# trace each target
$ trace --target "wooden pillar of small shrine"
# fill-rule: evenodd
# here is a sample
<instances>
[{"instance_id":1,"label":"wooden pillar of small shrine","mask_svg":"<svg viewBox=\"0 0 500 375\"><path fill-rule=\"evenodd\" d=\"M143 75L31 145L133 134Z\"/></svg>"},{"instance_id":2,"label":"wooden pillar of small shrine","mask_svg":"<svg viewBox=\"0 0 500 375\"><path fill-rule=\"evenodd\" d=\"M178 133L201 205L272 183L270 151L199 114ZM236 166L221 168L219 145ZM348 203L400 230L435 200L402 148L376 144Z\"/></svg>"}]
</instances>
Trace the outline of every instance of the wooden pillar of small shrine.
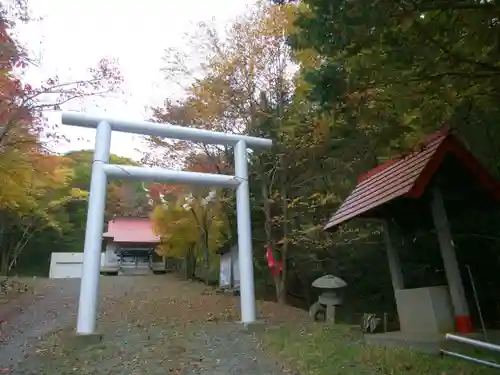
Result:
<instances>
[{"instance_id":1,"label":"wooden pillar of small shrine","mask_svg":"<svg viewBox=\"0 0 500 375\"><path fill-rule=\"evenodd\" d=\"M436 229L448 284L448 286L453 306L457 332L469 334L472 330L472 324L464 289L459 266L452 238L449 224L443 200L442 194L438 186L432 187L432 200L431 205L434 224Z\"/></svg>"},{"instance_id":2,"label":"wooden pillar of small shrine","mask_svg":"<svg viewBox=\"0 0 500 375\"><path fill-rule=\"evenodd\" d=\"M404 279L401 265L399 255L396 248L394 248L391 238L390 231L390 226L388 221L383 221L382 228L386 245L386 251L388 260L392 283L394 290L395 291L404 289Z\"/></svg>"}]
</instances>

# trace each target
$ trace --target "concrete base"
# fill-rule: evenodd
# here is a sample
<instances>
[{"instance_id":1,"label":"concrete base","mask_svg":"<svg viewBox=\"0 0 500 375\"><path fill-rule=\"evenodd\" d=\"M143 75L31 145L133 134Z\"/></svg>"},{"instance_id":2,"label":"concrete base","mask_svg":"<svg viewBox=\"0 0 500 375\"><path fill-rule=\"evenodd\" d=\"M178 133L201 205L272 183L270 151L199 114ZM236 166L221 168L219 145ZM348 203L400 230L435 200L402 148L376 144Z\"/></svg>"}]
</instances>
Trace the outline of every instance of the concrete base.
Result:
<instances>
[{"instance_id":1,"label":"concrete base","mask_svg":"<svg viewBox=\"0 0 500 375\"><path fill-rule=\"evenodd\" d=\"M249 323L239 322L240 330L247 333L251 333L263 331L267 326L267 321L266 321L262 319L257 319L254 323Z\"/></svg>"},{"instance_id":2,"label":"concrete base","mask_svg":"<svg viewBox=\"0 0 500 375\"><path fill-rule=\"evenodd\" d=\"M441 347L445 345L445 334L424 334L420 335L412 334L405 334L400 331L396 331L392 332L373 334L365 334L365 343L373 345L377 345L394 348L407 348L426 353L437 354L440 352Z\"/></svg>"},{"instance_id":3,"label":"concrete base","mask_svg":"<svg viewBox=\"0 0 500 375\"><path fill-rule=\"evenodd\" d=\"M162 270L156 270L154 269L152 270L153 274L158 275L162 274L166 274L167 272L168 271L164 269Z\"/></svg>"},{"instance_id":4,"label":"concrete base","mask_svg":"<svg viewBox=\"0 0 500 375\"><path fill-rule=\"evenodd\" d=\"M100 272L101 276L118 276L119 272L118 271L114 272L102 271Z\"/></svg>"},{"instance_id":5,"label":"concrete base","mask_svg":"<svg viewBox=\"0 0 500 375\"><path fill-rule=\"evenodd\" d=\"M149 275L153 274L152 270L148 267L122 267L120 270L119 274L126 276L132 276Z\"/></svg>"},{"instance_id":6,"label":"concrete base","mask_svg":"<svg viewBox=\"0 0 500 375\"><path fill-rule=\"evenodd\" d=\"M454 331L455 325L452 306L447 286L436 286L430 287L396 290L395 295L401 331L409 335L423 335L427 336Z\"/></svg>"},{"instance_id":7,"label":"concrete base","mask_svg":"<svg viewBox=\"0 0 500 375\"><path fill-rule=\"evenodd\" d=\"M94 333L96 334L78 334L73 333L65 335L67 336L64 339L65 344L70 348L74 350L80 350L92 346L97 345L101 343L103 338L102 334Z\"/></svg>"}]
</instances>

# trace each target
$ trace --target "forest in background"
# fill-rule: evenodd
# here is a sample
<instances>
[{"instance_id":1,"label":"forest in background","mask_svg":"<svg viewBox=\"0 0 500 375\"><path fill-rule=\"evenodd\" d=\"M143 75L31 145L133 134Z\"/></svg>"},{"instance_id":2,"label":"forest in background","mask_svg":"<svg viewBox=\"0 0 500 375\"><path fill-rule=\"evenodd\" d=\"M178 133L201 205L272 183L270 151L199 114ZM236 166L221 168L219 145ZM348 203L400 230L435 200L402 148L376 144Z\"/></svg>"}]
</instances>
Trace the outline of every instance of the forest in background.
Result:
<instances>
[{"instance_id":1,"label":"forest in background","mask_svg":"<svg viewBox=\"0 0 500 375\"><path fill-rule=\"evenodd\" d=\"M307 305L316 298L310 282L327 272L343 278L349 283L346 305L354 313L394 311L394 299L380 226L356 220L333 233L324 233L321 228L354 187L358 176L392 157L406 153L426 137L446 125L498 179L499 175L500 147L497 100L500 89L500 26L498 22L500 7L495 1L458 0L375 1L306 0L302 1L261 1L237 18L222 36L207 22L186 39L187 50L166 50L164 72L168 82L184 82L190 77L183 100L166 99L163 106L152 109L152 121L273 138L275 144L270 151L251 153L250 178L255 272L259 288L271 287L276 300ZM2 85L0 155L3 169L0 190L2 272L26 270L45 259L56 248L61 251L81 251L92 153L85 151L56 157L45 149L40 135L57 134L43 120L42 113L78 96L99 95L119 88L120 72L105 59L83 86L60 83L56 77L38 88L22 84L15 74L31 60L9 35L9 20L20 15L5 12L2 36ZM236 241L234 192L154 184L144 190L141 185L116 182L109 186L107 216L151 214L157 231L163 237L158 252L185 260L186 277L192 277L198 263L208 272L217 264L216 250ZM460 262L471 267L487 321L493 326L500 315L497 292L500 286L498 246L500 234L496 224L499 210L484 210L469 204L464 215L449 217ZM144 154L142 164L206 172L231 174L234 168L232 149L154 138L146 139L149 152ZM401 229L395 237L409 288L446 282L435 232ZM271 275L265 258L267 246L284 267L282 273ZM205 58L194 67L188 51L202 51ZM463 277L470 296L470 283L464 268ZM131 163L115 156L116 162Z\"/></svg>"}]
</instances>

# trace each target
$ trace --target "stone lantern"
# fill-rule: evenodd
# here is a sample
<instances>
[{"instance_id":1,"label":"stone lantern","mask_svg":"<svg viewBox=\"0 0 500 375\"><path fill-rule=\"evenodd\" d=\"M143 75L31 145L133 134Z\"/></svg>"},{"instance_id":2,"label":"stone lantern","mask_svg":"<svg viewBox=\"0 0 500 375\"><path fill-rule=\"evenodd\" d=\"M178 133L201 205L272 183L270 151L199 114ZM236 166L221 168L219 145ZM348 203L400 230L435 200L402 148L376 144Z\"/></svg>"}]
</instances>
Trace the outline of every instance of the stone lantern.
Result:
<instances>
[{"instance_id":1,"label":"stone lantern","mask_svg":"<svg viewBox=\"0 0 500 375\"><path fill-rule=\"evenodd\" d=\"M312 319L316 320L318 314L321 313L325 315L325 322L332 324L335 324L335 307L342 304L343 299L342 292L347 285L345 281L333 275L325 275L315 280L312 284L313 287L320 289L324 292L318 297L318 301L311 306L309 310L309 314Z\"/></svg>"}]
</instances>

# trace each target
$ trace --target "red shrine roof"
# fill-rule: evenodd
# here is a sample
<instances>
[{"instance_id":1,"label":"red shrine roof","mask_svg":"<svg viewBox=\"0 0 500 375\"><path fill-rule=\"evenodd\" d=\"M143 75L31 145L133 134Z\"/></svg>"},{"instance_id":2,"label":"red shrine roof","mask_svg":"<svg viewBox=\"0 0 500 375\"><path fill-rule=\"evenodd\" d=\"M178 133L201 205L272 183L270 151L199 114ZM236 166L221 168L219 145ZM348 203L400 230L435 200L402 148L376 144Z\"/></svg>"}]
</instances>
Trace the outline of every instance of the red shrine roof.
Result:
<instances>
[{"instance_id":1,"label":"red shrine roof","mask_svg":"<svg viewBox=\"0 0 500 375\"><path fill-rule=\"evenodd\" d=\"M148 218L134 217L118 217L120 218L115 218L108 223L108 231L103 234L103 238L110 239L114 242L119 243L159 243L160 241L159 237L154 234L152 221Z\"/></svg>"},{"instance_id":2,"label":"red shrine roof","mask_svg":"<svg viewBox=\"0 0 500 375\"><path fill-rule=\"evenodd\" d=\"M500 200L500 185L455 136L451 134L446 130L442 130L432 135L409 154L398 159L391 160L360 176L356 187L325 226L323 230L331 230L343 223L399 197L418 198L423 194L431 179L442 163L446 155L453 154L458 160L474 177L480 183L491 193L494 199Z\"/></svg>"}]
</instances>

